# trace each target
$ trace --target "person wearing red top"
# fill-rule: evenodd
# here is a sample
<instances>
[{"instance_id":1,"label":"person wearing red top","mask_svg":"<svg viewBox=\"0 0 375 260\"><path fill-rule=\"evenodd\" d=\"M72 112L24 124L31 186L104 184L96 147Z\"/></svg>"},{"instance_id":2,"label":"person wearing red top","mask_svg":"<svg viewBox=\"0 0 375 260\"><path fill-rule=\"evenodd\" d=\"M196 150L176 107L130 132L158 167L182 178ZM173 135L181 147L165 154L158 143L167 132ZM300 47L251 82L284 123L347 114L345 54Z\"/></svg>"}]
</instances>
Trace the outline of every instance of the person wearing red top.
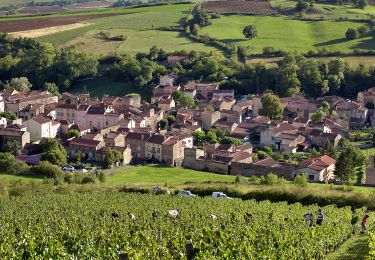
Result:
<instances>
[{"instance_id":1,"label":"person wearing red top","mask_svg":"<svg viewBox=\"0 0 375 260\"><path fill-rule=\"evenodd\" d=\"M369 215L366 214L363 218L362 221L362 233L365 233L367 229L367 226Z\"/></svg>"}]
</instances>

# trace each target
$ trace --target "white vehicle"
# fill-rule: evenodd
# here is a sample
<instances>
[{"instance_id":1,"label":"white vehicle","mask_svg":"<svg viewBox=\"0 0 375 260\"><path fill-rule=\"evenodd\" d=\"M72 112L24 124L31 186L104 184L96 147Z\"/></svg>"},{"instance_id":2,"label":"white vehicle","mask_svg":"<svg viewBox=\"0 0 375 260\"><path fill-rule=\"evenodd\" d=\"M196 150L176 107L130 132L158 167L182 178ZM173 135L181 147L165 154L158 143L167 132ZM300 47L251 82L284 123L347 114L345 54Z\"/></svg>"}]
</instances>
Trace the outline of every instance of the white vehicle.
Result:
<instances>
[{"instance_id":1,"label":"white vehicle","mask_svg":"<svg viewBox=\"0 0 375 260\"><path fill-rule=\"evenodd\" d=\"M184 190L180 190L178 193L179 196L190 197L194 197L197 196L193 194L189 191Z\"/></svg>"},{"instance_id":2,"label":"white vehicle","mask_svg":"<svg viewBox=\"0 0 375 260\"><path fill-rule=\"evenodd\" d=\"M63 171L74 172L75 170L75 168L71 166L67 165L65 166L63 166L62 169Z\"/></svg>"},{"instance_id":3,"label":"white vehicle","mask_svg":"<svg viewBox=\"0 0 375 260\"><path fill-rule=\"evenodd\" d=\"M233 199L222 192L213 192L212 195L213 198L226 199Z\"/></svg>"}]
</instances>

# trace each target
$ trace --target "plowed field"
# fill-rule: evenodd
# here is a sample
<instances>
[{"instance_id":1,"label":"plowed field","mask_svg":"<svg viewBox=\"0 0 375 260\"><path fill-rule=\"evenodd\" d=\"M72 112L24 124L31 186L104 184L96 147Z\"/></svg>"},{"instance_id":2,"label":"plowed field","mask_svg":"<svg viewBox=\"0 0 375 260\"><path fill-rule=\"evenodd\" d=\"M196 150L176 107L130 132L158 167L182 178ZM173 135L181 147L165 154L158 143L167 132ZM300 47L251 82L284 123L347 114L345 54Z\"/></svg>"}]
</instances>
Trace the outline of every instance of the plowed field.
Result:
<instances>
[{"instance_id":1,"label":"plowed field","mask_svg":"<svg viewBox=\"0 0 375 260\"><path fill-rule=\"evenodd\" d=\"M275 12L272 7L269 1L219 1L215 2L213 1L202 3L202 8L203 8L211 12L224 13L233 13L256 14L260 14L264 15L267 14L271 14Z\"/></svg>"}]
</instances>

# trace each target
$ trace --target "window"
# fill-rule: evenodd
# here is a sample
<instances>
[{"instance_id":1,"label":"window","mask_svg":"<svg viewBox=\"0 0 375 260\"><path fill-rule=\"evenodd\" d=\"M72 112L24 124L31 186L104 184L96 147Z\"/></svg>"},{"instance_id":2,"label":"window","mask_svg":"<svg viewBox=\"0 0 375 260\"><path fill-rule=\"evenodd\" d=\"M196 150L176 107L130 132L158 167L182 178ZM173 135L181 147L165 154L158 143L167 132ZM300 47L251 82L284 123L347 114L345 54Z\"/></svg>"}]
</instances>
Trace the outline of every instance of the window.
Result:
<instances>
[{"instance_id":1,"label":"window","mask_svg":"<svg viewBox=\"0 0 375 260\"><path fill-rule=\"evenodd\" d=\"M157 148L157 153L160 153L160 148Z\"/></svg>"},{"instance_id":2,"label":"window","mask_svg":"<svg viewBox=\"0 0 375 260\"><path fill-rule=\"evenodd\" d=\"M106 121L106 125L108 126L108 121Z\"/></svg>"},{"instance_id":3,"label":"window","mask_svg":"<svg viewBox=\"0 0 375 260\"><path fill-rule=\"evenodd\" d=\"M309 175L309 180L314 180L314 175Z\"/></svg>"},{"instance_id":4,"label":"window","mask_svg":"<svg viewBox=\"0 0 375 260\"><path fill-rule=\"evenodd\" d=\"M152 147L152 152L155 152L155 147Z\"/></svg>"},{"instance_id":5,"label":"window","mask_svg":"<svg viewBox=\"0 0 375 260\"><path fill-rule=\"evenodd\" d=\"M141 149L140 145L139 147L138 145L137 150L140 151Z\"/></svg>"}]
</instances>

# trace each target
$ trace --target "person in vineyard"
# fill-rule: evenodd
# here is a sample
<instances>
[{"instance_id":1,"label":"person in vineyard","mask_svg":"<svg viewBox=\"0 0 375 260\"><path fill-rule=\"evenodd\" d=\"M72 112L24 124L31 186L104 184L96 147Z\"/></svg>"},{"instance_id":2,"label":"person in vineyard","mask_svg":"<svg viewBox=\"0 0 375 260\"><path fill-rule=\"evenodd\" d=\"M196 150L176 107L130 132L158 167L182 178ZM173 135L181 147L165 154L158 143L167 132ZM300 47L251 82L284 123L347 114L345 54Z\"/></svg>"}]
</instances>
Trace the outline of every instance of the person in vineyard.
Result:
<instances>
[{"instance_id":1,"label":"person in vineyard","mask_svg":"<svg viewBox=\"0 0 375 260\"><path fill-rule=\"evenodd\" d=\"M367 226L369 215L366 214L363 218L362 221L361 226L362 224L362 233L365 233L367 229Z\"/></svg>"},{"instance_id":2,"label":"person in vineyard","mask_svg":"<svg viewBox=\"0 0 375 260\"><path fill-rule=\"evenodd\" d=\"M316 224L318 225L322 225L323 223L324 215L321 209L318 209L317 214L317 220Z\"/></svg>"},{"instance_id":3,"label":"person in vineyard","mask_svg":"<svg viewBox=\"0 0 375 260\"><path fill-rule=\"evenodd\" d=\"M313 217L312 213L308 213L304 215L305 220L308 226L312 226L313 224Z\"/></svg>"}]
</instances>

